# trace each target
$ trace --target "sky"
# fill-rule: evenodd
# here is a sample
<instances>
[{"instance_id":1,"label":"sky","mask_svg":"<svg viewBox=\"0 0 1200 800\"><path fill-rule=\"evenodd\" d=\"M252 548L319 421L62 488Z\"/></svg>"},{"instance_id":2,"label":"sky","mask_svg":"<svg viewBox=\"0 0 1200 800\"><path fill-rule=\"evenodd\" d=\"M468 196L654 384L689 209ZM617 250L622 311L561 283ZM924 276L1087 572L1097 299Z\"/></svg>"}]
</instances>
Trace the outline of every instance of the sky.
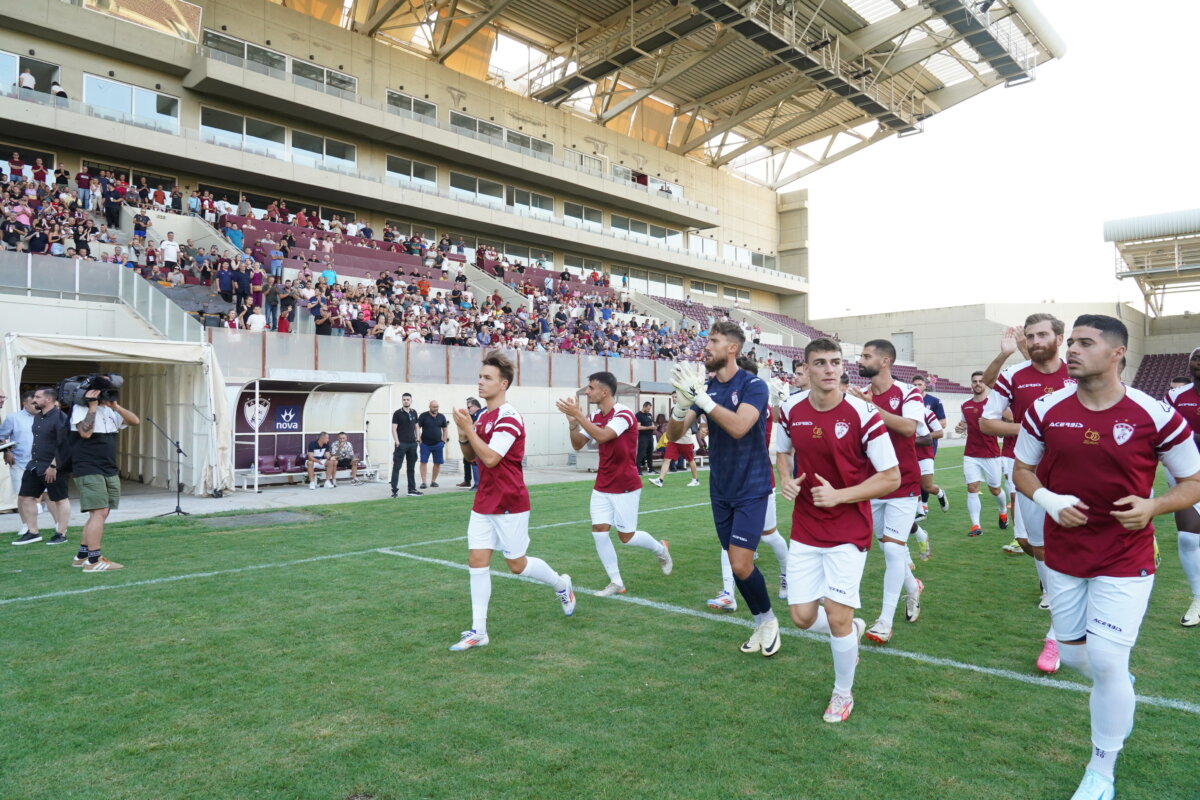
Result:
<instances>
[{"instance_id":1,"label":"sky","mask_svg":"<svg viewBox=\"0 0 1200 800\"><path fill-rule=\"evenodd\" d=\"M792 187L809 189L810 317L819 318L990 302L1058 302L1126 301L1141 309L1141 294L1133 283L1115 280L1114 248L1103 241L1102 224L1108 220L1200 207L1200 109L1196 93L1195 31L1200 28L1200 3L1171 0L1116 1L1035 0L1067 45L1066 56L1039 66L1034 82L1011 88L997 87L925 121L925 133L903 139L892 137L817 172ZM1200 295L1168 298L1166 312L1200 311Z\"/></svg>"}]
</instances>

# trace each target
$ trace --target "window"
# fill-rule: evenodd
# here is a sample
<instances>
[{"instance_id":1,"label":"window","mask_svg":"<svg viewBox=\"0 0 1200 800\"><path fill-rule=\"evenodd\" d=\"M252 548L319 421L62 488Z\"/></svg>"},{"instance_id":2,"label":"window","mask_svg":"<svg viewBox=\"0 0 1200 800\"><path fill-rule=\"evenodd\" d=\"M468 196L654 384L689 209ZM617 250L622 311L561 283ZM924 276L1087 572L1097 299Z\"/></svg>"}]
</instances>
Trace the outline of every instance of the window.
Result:
<instances>
[{"instance_id":1,"label":"window","mask_svg":"<svg viewBox=\"0 0 1200 800\"><path fill-rule=\"evenodd\" d=\"M178 179L172 176L163 175L139 169L133 169L130 179L131 183L135 186L140 186L143 180L151 189L155 189L161 186L164 190L169 191L175 188Z\"/></svg>"},{"instance_id":2,"label":"window","mask_svg":"<svg viewBox=\"0 0 1200 800\"><path fill-rule=\"evenodd\" d=\"M249 68L254 69L253 64L257 64L272 70L286 72L287 57L280 53L252 44L246 43L246 56Z\"/></svg>"},{"instance_id":3,"label":"window","mask_svg":"<svg viewBox=\"0 0 1200 800\"><path fill-rule=\"evenodd\" d=\"M750 302L750 293L748 290L725 287L723 293L725 299L731 301L735 300L744 303Z\"/></svg>"},{"instance_id":4,"label":"window","mask_svg":"<svg viewBox=\"0 0 1200 800\"><path fill-rule=\"evenodd\" d=\"M598 209L592 208L575 203L567 202L564 205L564 216L569 219L579 222L582 226L591 228L596 230L600 230L602 226L602 212Z\"/></svg>"},{"instance_id":5,"label":"window","mask_svg":"<svg viewBox=\"0 0 1200 800\"><path fill-rule=\"evenodd\" d=\"M387 90L387 110L434 124L437 120L437 105L400 92Z\"/></svg>"},{"instance_id":6,"label":"window","mask_svg":"<svg viewBox=\"0 0 1200 800\"><path fill-rule=\"evenodd\" d=\"M387 174L401 184L416 185L431 188L436 188L436 167L399 156L388 155L386 165Z\"/></svg>"},{"instance_id":7,"label":"window","mask_svg":"<svg viewBox=\"0 0 1200 800\"><path fill-rule=\"evenodd\" d=\"M634 291L644 294L649 294L649 285L647 271L641 269L631 268L629 271L629 288Z\"/></svg>"},{"instance_id":8,"label":"window","mask_svg":"<svg viewBox=\"0 0 1200 800\"><path fill-rule=\"evenodd\" d=\"M450 186L452 196L474 202L482 202L489 205L504 206L504 186L500 183L453 171L450 174Z\"/></svg>"},{"instance_id":9,"label":"window","mask_svg":"<svg viewBox=\"0 0 1200 800\"><path fill-rule=\"evenodd\" d=\"M690 290L692 293L696 293L714 296L717 296L718 287L714 284L695 281L690 281Z\"/></svg>"},{"instance_id":10,"label":"window","mask_svg":"<svg viewBox=\"0 0 1200 800\"><path fill-rule=\"evenodd\" d=\"M25 164L24 173L27 177L32 178L32 168L38 158L42 159L42 163L49 171L53 171L59 164L56 153L38 150L23 146L18 146L10 143L0 142L0 150L4 155L5 159L14 152L19 153L21 159ZM54 180L52 176L48 176L50 180Z\"/></svg>"},{"instance_id":11,"label":"window","mask_svg":"<svg viewBox=\"0 0 1200 800\"><path fill-rule=\"evenodd\" d=\"M544 141L516 131L507 130L507 142L511 149L515 149L529 154L544 160L551 160L553 153L553 145Z\"/></svg>"},{"instance_id":12,"label":"window","mask_svg":"<svg viewBox=\"0 0 1200 800\"><path fill-rule=\"evenodd\" d=\"M515 245L507 242L503 244L503 253L510 259L518 259L527 264L531 261L531 250L528 246Z\"/></svg>"},{"instance_id":13,"label":"window","mask_svg":"<svg viewBox=\"0 0 1200 800\"><path fill-rule=\"evenodd\" d=\"M292 130L292 162L327 168L342 169L351 169L356 163L356 149L354 145L297 130Z\"/></svg>"},{"instance_id":14,"label":"window","mask_svg":"<svg viewBox=\"0 0 1200 800\"><path fill-rule=\"evenodd\" d=\"M245 42L207 29L203 33L203 45L211 49L241 58L245 57Z\"/></svg>"},{"instance_id":15,"label":"window","mask_svg":"<svg viewBox=\"0 0 1200 800\"><path fill-rule=\"evenodd\" d=\"M261 152L265 152L278 158L285 158L286 131L283 126L250 118L246 118L245 123L245 145L247 149Z\"/></svg>"},{"instance_id":16,"label":"window","mask_svg":"<svg viewBox=\"0 0 1200 800\"><path fill-rule=\"evenodd\" d=\"M511 130L497 124L451 110L450 117L450 124L455 131L468 136L531 155L548 161L553 155L553 146L549 143L516 131Z\"/></svg>"},{"instance_id":17,"label":"window","mask_svg":"<svg viewBox=\"0 0 1200 800\"><path fill-rule=\"evenodd\" d=\"M762 254L756 252L751 254L751 263L753 266L762 267L773 270L777 269L777 260L775 256Z\"/></svg>"},{"instance_id":18,"label":"window","mask_svg":"<svg viewBox=\"0 0 1200 800\"><path fill-rule=\"evenodd\" d=\"M237 204L239 200L240 194L238 190L234 188L212 185L201 183L196 186L196 190L201 194L209 192L215 200L220 200L223 196L232 203ZM184 202L185 206L190 192L184 192ZM265 210L265 205L260 207L256 206L260 211Z\"/></svg>"},{"instance_id":19,"label":"window","mask_svg":"<svg viewBox=\"0 0 1200 800\"><path fill-rule=\"evenodd\" d=\"M713 239L692 233L694 234L689 234L688 240L689 250L698 255L711 259L716 259L718 256L717 242Z\"/></svg>"},{"instance_id":20,"label":"window","mask_svg":"<svg viewBox=\"0 0 1200 800\"><path fill-rule=\"evenodd\" d=\"M577 256L565 255L564 260L565 268L573 274L580 276L589 275L592 271L603 272L602 263L598 260L590 259ZM614 285L619 285L618 278L628 275L628 268L614 266L611 272L614 278Z\"/></svg>"},{"instance_id":21,"label":"window","mask_svg":"<svg viewBox=\"0 0 1200 800\"><path fill-rule=\"evenodd\" d=\"M554 208L554 201L552 197L510 186L507 189L506 200L507 204L519 213L524 213L543 218L549 218L553 216Z\"/></svg>"},{"instance_id":22,"label":"window","mask_svg":"<svg viewBox=\"0 0 1200 800\"><path fill-rule=\"evenodd\" d=\"M683 280L682 278L671 276L667 276L666 283L666 297L673 299L684 300Z\"/></svg>"},{"instance_id":23,"label":"window","mask_svg":"<svg viewBox=\"0 0 1200 800\"><path fill-rule=\"evenodd\" d=\"M287 69L287 55L210 30L204 30L202 43L211 50L231 56L243 62L242 66L253 71L265 74L280 73L273 76L282 78Z\"/></svg>"},{"instance_id":24,"label":"window","mask_svg":"<svg viewBox=\"0 0 1200 800\"><path fill-rule=\"evenodd\" d=\"M93 75L84 74L84 102L96 108L112 112L112 119L177 134L179 126L179 100L175 97Z\"/></svg>"},{"instance_id":25,"label":"window","mask_svg":"<svg viewBox=\"0 0 1200 800\"><path fill-rule=\"evenodd\" d=\"M751 254L748 248L735 246L728 243L724 245L724 260L738 264L751 265Z\"/></svg>"},{"instance_id":26,"label":"window","mask_svg":"<svg viewBox=\"0 0 1200 800\"><path fill-rule=\"evenodd\" d=\"M649 293L658 296L666 296L666 275L659 273L651 272L648 277L649 285Z\"/></svg>"},{"instance_id":27,"label":"window","mask_svg":"<svg viewBox=\"0 0 1200 800\"><path fill-rule=\"evenodd\" d=\"M352 95L357 91L357 79L349 75L325 68L319 65L293 58L291 62L291 71L293 75L293 82L299 85L333 94Z\"/></svg>"},{"instance_id":28,"label":"window","mask_svg":"<svg viewBox=\"0 0 1200 800\"><path fill-rule=\"evenodd\" d=\"M598 156L586 154L575 150L565 151L564 158L564 164L571 167L584 171L590 172L594 174L603 175L604 171L604 159Z\"/></svg>"},{"instance_id":29,"label":"window","mask_svg":"<svg viewBox=\"0 0 1200 800\"><path fill-rule=\"evenodd\" d=\"M344 222L350 222L356 219L354 212L336 209L324 206L319 207L319 215L322 220L331 220L333 216L337 216Z\"/></svg>"},{"instance_id":30,"label":"window","mask_svg":"<svg viewBox=\"0 0 1200 800\"><path fill-rule=\"evenodd\" d=\"M241 148L243 144L244 126L244 118L240 115L212 108L202 107L200 127L202 138L208 142L232 147Z\"/></svg>"},{"instance_id":31,"label":"window","mask_svg":"<svg viewBox=\"0 0 1200 800\"><path fill-rule=\"evenodd\" d=\"M630 219L621 215L612 214L610 218L610 227L615 231L619 231L628 235L630 228Z\"/></svg>"}]
</instances>

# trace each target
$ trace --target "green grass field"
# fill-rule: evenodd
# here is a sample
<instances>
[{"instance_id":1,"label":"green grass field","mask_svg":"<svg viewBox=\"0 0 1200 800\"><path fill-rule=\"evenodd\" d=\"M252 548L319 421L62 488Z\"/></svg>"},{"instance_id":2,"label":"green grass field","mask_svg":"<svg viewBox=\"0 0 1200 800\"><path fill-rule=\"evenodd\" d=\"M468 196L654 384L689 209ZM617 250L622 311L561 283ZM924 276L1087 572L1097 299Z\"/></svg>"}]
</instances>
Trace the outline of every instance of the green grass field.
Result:
<instances>
[{"instance_id":1,"label":"green grass field","mask_svg":"<svg viewBox=\"0 0 1200 800\"><path fill-rule=\"evenodd\" d=\"M488 647L456 655L446 649L471 622L463 540L470 497L464 493L315 507L318 522L296 526L211 531L197 519L129 523L109 529L104 551L129 568L113 574L85 575L67 565L76 545L10 548L0 554L0 796L8 798L611 798L908 798L1066 800L1077 785L1090 749L1086 696L1069 670L1039 684L1034 664L1047 623L1031 561L999 552L1010 536L997 530L985 497L986 535L968 540L961 472L953 468L937 472L953 503L951 513L930 512L933 559L917 566L926 588L921 621L908 626L901 611L889 649L955 663L896 657L864 643L851 720L836 727L820 721L833 682L829 646L823 640L789 635L774 659L739 654L749 615L709 613L703 602L721 587L706 487L686 489L680 477L643 491L642 512L641 527L670 540L676 568L667 578L647 551L618 548L629 594L620 599L587 596L606 583L586 522L590 482L534 487L532 552L573 577L580 597L574 618L565 618L550 588L505 578L494 580ZM1185 701L1180 708L1138 704L1137 727L1118 764L1118 797L1169 800L1200 797L1195 766L1199 714L1200 632L1177 625L1188 598L1175 553L1174 524L1162 518L1163 565L1134 659L1139 695ZM865 619L878 614L883 560L873 551L863 586ZM777 564L766 547L758 563L773 585ZM945 451L938 467L957 466L961 451ZM781 529L790 528L790 505L780 500Z\"/></svg>"}]
</instances>

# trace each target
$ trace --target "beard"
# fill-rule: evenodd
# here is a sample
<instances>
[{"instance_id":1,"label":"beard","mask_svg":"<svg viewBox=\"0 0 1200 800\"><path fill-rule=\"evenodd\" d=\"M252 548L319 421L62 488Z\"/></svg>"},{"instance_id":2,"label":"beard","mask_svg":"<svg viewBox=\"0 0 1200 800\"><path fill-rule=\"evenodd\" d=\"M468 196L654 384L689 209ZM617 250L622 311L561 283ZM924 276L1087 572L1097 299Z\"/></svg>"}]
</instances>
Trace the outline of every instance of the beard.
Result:
<instances>
[{"instance_id":1,"label":"beard","mask_svg":"<svg viewBox=\"0 0 1200 800\"><path fill-rule=\"evenodd\" d=\"M986 387L980 387L972 389L972 394L977 396L984 393Z\"/></svg>"},{"instance_id":2,"label":"beard","mask_svg":"<svg viewBox=\"0 0 1200 800\"><path fill-rule=\"evenodd\" d=\"M725 367L729 362L731 356L725 355L727 356L713 356L706 359L704 365L707 372L716 372Z\"/></svg>"},{"instance_id":3,"label":"beard","mask_svg":"<svg viewBox=\"0 0 1200 800\"><path fill-rule=\"evenodd\" d=\"M1044 363L1056 357L1058 353L1057 347L1053 346L1039 346L1029 348L1030 352L1030 360L1039 363Z\"/></svg>"},{"instance_id":4,"label":"beard","mask_svg":"<svg viewBox=\"0 0 1200 800\"><path fill-rule=\"evenodd\" d=\"M860 365L859 368L859 372L860 376L869 379L874 377L879 374L879 370L877 368Z\"/></svg>"}]
</instances>

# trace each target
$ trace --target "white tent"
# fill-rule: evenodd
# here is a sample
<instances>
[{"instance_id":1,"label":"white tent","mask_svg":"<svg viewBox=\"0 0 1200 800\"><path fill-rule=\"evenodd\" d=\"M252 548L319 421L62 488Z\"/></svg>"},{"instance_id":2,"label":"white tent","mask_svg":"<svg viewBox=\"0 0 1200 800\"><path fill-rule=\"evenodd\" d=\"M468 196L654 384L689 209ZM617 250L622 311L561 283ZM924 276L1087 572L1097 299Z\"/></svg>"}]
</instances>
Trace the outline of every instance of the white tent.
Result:
<instances>
[{"instance_id":1,"label":"white tent","mask_svg":"<svg viewBox=\"0 0 1200 800\"><path fill-rule=\"evenodd\" d=\"M11 399L17 397L23 371L29 359L100 363L102 370L121 373L126 380L121 391L121 404L140 416L143 424L121 434L118 448L121 477L174 490L176 463L175 446L148 421L152 419L179 442L187 457L181 460L184 491L201 496L233 488L231 447L232 437L223 376L209 344L137 339L108 339L8 333L0 345L0 385ZM0 508L15 507L14 487L8 487L8 470L0 470Z\"/></svg>"}]
</instances>

